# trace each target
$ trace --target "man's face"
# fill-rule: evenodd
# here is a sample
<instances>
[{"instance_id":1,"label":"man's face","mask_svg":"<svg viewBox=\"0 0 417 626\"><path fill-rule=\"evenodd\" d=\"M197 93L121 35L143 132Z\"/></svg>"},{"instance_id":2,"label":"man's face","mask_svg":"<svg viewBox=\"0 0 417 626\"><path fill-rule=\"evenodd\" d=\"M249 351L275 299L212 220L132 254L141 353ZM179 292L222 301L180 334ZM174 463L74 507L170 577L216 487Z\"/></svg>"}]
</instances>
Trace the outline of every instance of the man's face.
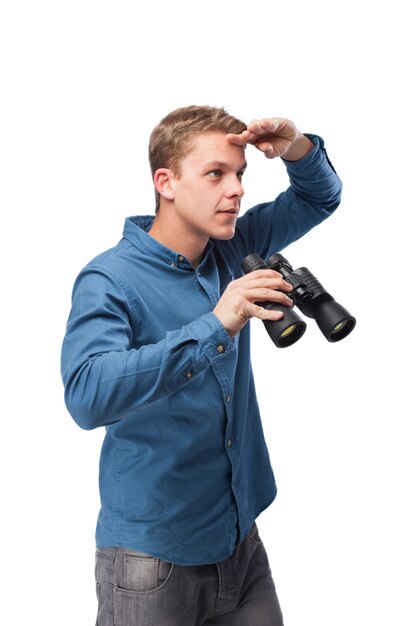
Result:
<instances>
[{"instance_id":1,"label":"man's face","mask_svg":"<svg viewBox=\"0 0 417 626\"><path fill-rule=\"evenodd\" d=\"M204 244L208 237L224 240L233 237L241 199L244 193L241 180L246 166L243 147L232 144L227 141L223 132L200 133L194 140L190 153L180 161L181 175L170 182L174 197L172 208L176 213L176 224L189 236L200 239Z\"/></svg>"}]
</instances>

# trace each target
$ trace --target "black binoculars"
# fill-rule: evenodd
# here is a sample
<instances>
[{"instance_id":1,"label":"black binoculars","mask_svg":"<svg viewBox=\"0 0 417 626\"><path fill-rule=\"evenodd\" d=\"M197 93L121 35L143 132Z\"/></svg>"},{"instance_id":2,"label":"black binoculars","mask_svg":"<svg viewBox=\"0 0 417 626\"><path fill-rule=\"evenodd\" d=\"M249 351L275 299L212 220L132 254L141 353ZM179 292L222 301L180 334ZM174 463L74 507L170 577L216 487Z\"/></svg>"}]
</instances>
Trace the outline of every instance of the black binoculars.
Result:
<instances>
[{"instance_id":1,"label":"black binoculars","mask_svg":"<svg viewBox=\"0 0 417 626\"><path fill-rule=\"evenodd\" d=\"M280 253L275 253L265 261L257 254L250 254L242 260L241 267L245 274L261 269L273 269L281 274L285 280L293 286L293 290L288 294L304 315L315 320L321 331L329 342L336 342L345 338L355 327L356 319L328 293L314 275L305 266L294 270L287 260ZM283 311L284 317L276 321L265 320L264 324L269 335L276 346L281 348L290 346L300 339L306 330L306 324L293 309L275 302L261 302L261 306L269 310Z\"/></svg>"}]
</instances>

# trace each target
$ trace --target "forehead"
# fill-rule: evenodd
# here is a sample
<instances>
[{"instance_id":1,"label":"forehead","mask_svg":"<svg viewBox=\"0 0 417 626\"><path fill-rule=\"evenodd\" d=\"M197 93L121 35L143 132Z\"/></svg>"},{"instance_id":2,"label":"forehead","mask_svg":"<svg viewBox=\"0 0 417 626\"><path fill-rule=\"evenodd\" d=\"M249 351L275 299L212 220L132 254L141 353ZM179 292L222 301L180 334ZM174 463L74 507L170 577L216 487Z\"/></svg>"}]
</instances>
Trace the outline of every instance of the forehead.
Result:
<instances>
[{"instance_id":1,"label":"forehead","mask_svg":"<svg viewBox=\"0 0 417 626\"><path fill-rule=\"evenodd\" d=\"M244 153L244 147L232 144L226 140L226 134L219 131L209 131L211 132L200 133L195 136L190 146L190 149L183 161L195 165L216 162L228 164L232 167L243 168L246 164Z\"/></svg>"}]
</instances>

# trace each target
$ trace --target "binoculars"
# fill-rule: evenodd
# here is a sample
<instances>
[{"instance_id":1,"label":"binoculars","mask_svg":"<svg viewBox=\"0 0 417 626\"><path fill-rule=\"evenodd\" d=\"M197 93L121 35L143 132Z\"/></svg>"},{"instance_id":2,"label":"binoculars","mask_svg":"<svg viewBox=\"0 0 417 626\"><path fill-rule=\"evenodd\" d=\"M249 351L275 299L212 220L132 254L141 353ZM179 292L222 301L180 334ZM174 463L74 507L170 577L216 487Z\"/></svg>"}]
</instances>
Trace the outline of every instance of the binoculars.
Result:
<instances>
[{"instance_id":1,"label":"binoculars","mask_svg":"<svg viewBox=\"0 0 417 626\"><path fill-rule=\"evenodd\" d=\"M280 253L275 253L265 261L257 254L251 254L244 258L241 264L241 268L245 274L261 269L272 269L280 273L286 281L293 286L293 290L288 294L304 315L315 320L321 331L329 342L336 342L345 338L355 327L356 319L328 293L314 275L305 266L294 270L288 261ZM265 320L264 324L267 331L276 346L282 348L290 346L302 337L306 329L306 324L293 309L276 302L262 302L261 304L264 308L283 312L284 317L276 321Z\"/></svg>"}]
</instances>

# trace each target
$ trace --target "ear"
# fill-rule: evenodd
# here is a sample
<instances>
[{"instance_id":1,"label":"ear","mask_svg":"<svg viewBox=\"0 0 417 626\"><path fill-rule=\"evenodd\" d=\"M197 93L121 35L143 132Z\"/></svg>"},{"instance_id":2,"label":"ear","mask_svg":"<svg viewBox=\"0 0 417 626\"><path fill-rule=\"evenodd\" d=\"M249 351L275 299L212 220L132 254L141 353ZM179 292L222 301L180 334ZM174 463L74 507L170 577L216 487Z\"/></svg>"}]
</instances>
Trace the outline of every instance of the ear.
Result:
<instances>
[{"instance_id":1,"label":"ear","mask_svg":"<svg viewBox=\"0 0 417 626\"><path fill-rule=\"evenodd\" d=\"M155 171L153 179L156 191L163 197L168 200L174 200L174 193L173 182L175 177L170 169L164 168L160 168Z\"/></svg>"}]
</instances>

